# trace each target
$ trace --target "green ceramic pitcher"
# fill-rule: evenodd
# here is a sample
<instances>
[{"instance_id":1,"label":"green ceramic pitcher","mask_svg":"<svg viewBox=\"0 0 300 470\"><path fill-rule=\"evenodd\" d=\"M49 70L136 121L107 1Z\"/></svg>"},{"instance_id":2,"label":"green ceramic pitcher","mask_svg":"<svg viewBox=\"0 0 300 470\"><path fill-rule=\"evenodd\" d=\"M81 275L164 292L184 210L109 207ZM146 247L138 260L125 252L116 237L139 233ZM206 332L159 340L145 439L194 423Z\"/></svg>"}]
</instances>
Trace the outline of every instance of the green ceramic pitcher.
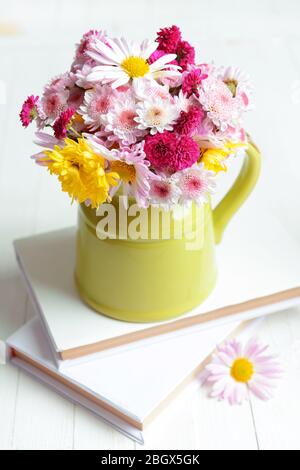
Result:
<instances>
[{"instance_id":1,"label":"green ceramic pitcher","mask_svg":"<svg viewBox=\"0 0 300 470\"><path fill-rule=\"evenodd\" d=\"M84 205L79 205L78 231L77 236L76 283L81 297L85 302L98 312L120 320L135 322L151 322L167 320L185 313L203 302L214 288L217 277L217 269L215 257L215 244L220 242L225 228L233 215L240 207L254 188L260 172L260 154L254 144L250 143L239 175L232 187L215 209L211 209L210 203L192 207L192 221L189 234L185 233L183 237L177 239L172 226L169 238L165 238L161 232L156 239L121 239L117 232L116 238L99 239L96 233L96 229L99 218L94 210ZM120 210L118 198L114 198L112 203L117 212ZM199 242L194 250L191 246L191 240Z\"/></svg>"}]
</instances>

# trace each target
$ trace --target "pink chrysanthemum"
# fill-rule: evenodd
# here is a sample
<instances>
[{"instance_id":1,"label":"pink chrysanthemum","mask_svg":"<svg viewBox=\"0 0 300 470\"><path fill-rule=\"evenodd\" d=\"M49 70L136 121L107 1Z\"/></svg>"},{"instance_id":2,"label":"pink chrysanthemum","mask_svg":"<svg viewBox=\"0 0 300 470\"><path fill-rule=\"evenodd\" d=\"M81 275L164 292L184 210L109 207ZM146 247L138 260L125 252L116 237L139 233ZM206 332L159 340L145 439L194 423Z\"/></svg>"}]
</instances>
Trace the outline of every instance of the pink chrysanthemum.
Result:
<instances>
[{"instance_id":1,"label":"pink chrysanthemum","mask_svg":"<svg viewBox=\"0 0 300 470\"><path fill-rule=\"evenodd\" d=\"M201 165L195 165L191 168L189 168L175 174L174 179L181 192L180 203L185 204L193 202L200 206L203 202L207 201L207 198L209 194L213 193L215 186L215 177L213 172L207 170Z\"/></svg>"},{"instance_id":2,"label":"pink chrysanthemum","mask_svg":"<svg viewBox=\"0 0 300 470\"><path fill-rule=\"evenodd\" d=\"M157 38L156 41L159 45L158 49L159 49L166 52L167 53L175 53L179 42L181 41L181 32L178 26L172 25L174 26L163 28L161 28L157 34Z\"/></svg>"},{"instance_id":3,"label":"pink chrysanthemum","mask_svg":"<svg viewBox=\"0 0 300 470\"><path fill-rule=\"evenodd\" d=\"M201 122L204 116L204 112L196 105L190 107L190 108L187 112L181 111L180 115L176 123L173 127L175 132L181 135L190 135L197 129Z\"/></svg>"},{"instance_id":4,"label":"pink chrysanthemum","mask_svg":"<svg viewBox=\"0 0 300 470\"><path fill-rule=\"evenodd\" d=\"M92 29L92 30L87 31L82 37L79 44L77 46L75 54L76 58L78 58L84 56L88 59L86 52L91 49L91 44L93 44L97 39L102 41L105 42L106 35L101 31L96 30Z\"/></svg>"},{"instance_id":5,"label":"pink chrysanthemum","mask_svg":"<svg viewBox=\"0 0 300 470\"><path fill-rule=\"evenodd\" d=\"M82 104L84 99L85 91L84 89L76 85L74 85L69 91L69 96L67 102L68 106L74 108L72 109L77 110Z\"/></svg>"},{"instance_id":6,"label":"pink chrysanthemum","mask_svg":"<svg viewBox=\"0 0 300 470\"><path fill-rule=\"evenodd\" d=\"M81 90L75 86L76 76L71 72L67 72L65 73L53 78L48 85L46 85L41 101L42 103L42 108L47 118L56 119L60 114L64 110L71 106L77 108L83 98Z\"/></svg>"},{"instance_id":7,"label":"pink chrysanthemum","mask_svg":"<svg viewBox=\"0 0 300 470\"><path fill-rule=\"evenodd\" d=\"M145 131L139 129L135 119L137 116L135 101L130 91L123 93L119 93L118 97L114 101L113 105L103 117L105 121L105 131L112 134L108 138L113 141L124 142L128 144L132 144L137 142L138 138L143 137L145 133Z\"/></svg>"},{"instance_id":8,"label":"pink chrysanthemum","mask_svg":"<svg viewBox=\"0 0 300 470\"><path fill-rule=\"evenodd\" d=\"M178 136L174 133L167 131L160 134L156 134L152 136L148 135L145 140L145 145L144 149L148 159L155 169L169 174L173 174L177 171L190 167L196 162L199 156L199 149L197 144L191 137L183 135L184 136Z\"/></svg>"},{"instance_id":9,"label":"pink chrysanthemum","mask_svg":"<svg viewBox=\"0 0 300 470\"><path fill-rule=\"evenodd\" d=\"M150 199L150 204L153 204L163 208L163 209L168 210L172 207L177 204L180 196L180 191L173 180L171 178L161 177L157 177L152 179L150 186L150 191L149 195Z\"/></svg>"},{"instance_id":10,"label":"pink chrysanthemum","mask_svg":"<svg viewBox=\"0 0 300 470\"><path fill-rule=\"evenodd\" d=\"M177 56L177 61L179 65L182 69L183 71L187 70L188 66L190 65L194 65L195 63L195 49L186 41L180 41L177 46L176 52Z\"/></svg>"},{"instance_id":11,"label":"pink chrysanthemum","mask_svg":"<svg viewBox=\"0 0 300 470\"><path fill-rule=\"evenodd\" d=\"M21 122L24 127L28 127L31 122L37 117L37 105L39 98L38 96L30 95L25 101L22 106L22 108L20 114L19 114Z\"/></svg>"},{"instance_id":12,"label":"pink chrysanthemum","mask_svg":"<svg viewBox=\"0 0 300 470\"><path fill-rule=\"evenodd\" d=\"M48 118L54 119L59 116L59 115L67 106L67 102L69 93L65 88L60 90L51 92L50 90L46 90L42 98L42 107L43 111Z\"/></svg>"},{"instance_id":13,"label":"pink chrysanthemum","mask_svg":"<svg viewBox=\"0 0 300 470\"><path fill-rule=\"evenodd\" d=\"M268 347L258 343L256 339L252 338L244 347L241 343L234 339L218 347L211 363L205 368L210 374L207 380L213 384L211 396L216 397L222 400L228 400L230 404L238 404L242 403L244 399L248 398L248 390L262 400L269 400L272 396L271 391L274 386L274 380L278 379L281 375L279 364L272 355L268 355L264 354Z\"/></svg>"},{"instance_id":14,"label":"pink chrysanthemum","mask_svg":"<svg viewBox=\"0 0 300 470\"><path fill-rule=\"evenodd\" d=\"M72 108L68 108L67 110L63 111L53 124L54 134L57 139L62 139L66 137L68 128L72 120L75 110Z\"/></svg>"},{"instance_id":15,"label":"pink chrysanthemum","mask_svg":"<svg viewBox=\"0 0 300 470\"><path fill-rule=\"evenodd\" d=\"M84 98L84 102L79 111L90 130L95 130L105 123L104 119L105 115L109 112L110 108L113 108L113 100L118 96L116 91L112 89L109 85L99 85L93 89L86 91Z\"/></svg>"},{"instance_id":16,"label":"pink chrysanthemum","mask_svg":"<svg viewBox=\"0 0 300 470\"><path fill-rule=\"evenodd\" d=\"M74 61L73 62L71 68L72 71L79 71L85 66L83 65L95 66L95 62L90 56L89 58L88 52L91 51L96 41L100 41L107 45L106 40L107 36L103 31L93 30L88 30L82 37L79 43L76 48Z\"/></svg>"},{"instance_id":17,"label":"pink chrysanthemum","mask_svg":"<svg viewBox=\"0 0 300 470\"><path fill-rule=\"evenodd\" d=\"M239 121L240 116L244 106L239 96L234 97L229 89L224 82L214 77L211 77L203 81L202 85L199 91L199 100L208 116L212 121L221 131L225 131L229 127L235 128Z\"/></svg>"},{"instance_id":18,"label":"pink chrysanthemum","mask_svg":"<svg viewBox=\"0 0 300 470\"><path fill-rule=\"evenodd\" d=\"M188 72L187 72L183 75L182 88L183 93L188 97L192 96L193 94L198 97L199 97L199 92L198 88L202 81L208 77L208 75L204 73L202 73L200 69L195 69Z\"/></svg>"}]
</instances>

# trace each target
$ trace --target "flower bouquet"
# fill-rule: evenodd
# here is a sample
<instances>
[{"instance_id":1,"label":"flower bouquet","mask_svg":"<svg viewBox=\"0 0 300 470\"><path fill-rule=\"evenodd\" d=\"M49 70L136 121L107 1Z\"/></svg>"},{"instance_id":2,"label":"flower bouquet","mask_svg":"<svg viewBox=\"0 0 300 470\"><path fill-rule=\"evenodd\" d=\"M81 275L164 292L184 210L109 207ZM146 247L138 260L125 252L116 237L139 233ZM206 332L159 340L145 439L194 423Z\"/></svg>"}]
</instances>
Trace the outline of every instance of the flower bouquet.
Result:
<instances>
[{"instance_id":1,"label":"flower bouquet","mask_svg":"<svg viewBox=\"0 0 300 470\"><path fill-rule=\"evenodd\" d=\"M155 41L144 40L141 44L130 43L123 38L113 39L101 31L92 30L85 33L76 48L75 55L69 71L52 79L45 87L42 96L29 96L22 106L20 117L25 128L34 120L37 127L35 142L43 149L33 157L38 164L47 167L50 173L57 176L63 191L80 204L82 225L79 221L79 248L76 276L83 297L98 310L119 318L145 321L178 315L203 300L212 289L215 279L215 265L212 253L213 237L211 228L204 228L200 253L191 266L190 255L179 256L183 245L171 250L164 249L165 259L150 243L144 243L144 249L139 251L140 258L128 264L128 241L124 241L123 254L118 243L113 247L99 239L92 242L83 226L95 224L96 209L107 203L116 206L117 195L127 196L141 209L148 211L154 206L170 212L179 207L189 208L198 207L206 217L202 221L203 228L211 218L209 196L214 189L217 173L227 171L228 158L250 150L242 120L244 113L251 107L251 88L248 78L237 68L220 68L212 64L195 62L195 50L183 37L177 25L159 30ZM258 171L253 171L253 157L250 170L245 169L249 175L248 182L241 184L242 175L215 213L215 232L222 232L228 214L237 210L254 185ZM111 306L111 285L117 273L107 276L107 267L112 261L111 255L116 257L121 283L129 276L130 282L138 283L141 278L140 301L136 302L136 289L126 288L116 305ZM161 262L175 270L173 279L163 271ZM157 256L161 259L160 268L145 266L151 259L154 264ZM178 287L181 294L173 303L170 298ZM183 282L179 272L192 271ZM200 275L206 278L199 289ZM153 279L159 279L159 285L155 288ZM105 268L101 271L95 259ZM150 281L153 290L145 288ZM228 210L229 199L235 197ZM120 289L113 293L120 297Z\"/></svg>"}]
</instances>

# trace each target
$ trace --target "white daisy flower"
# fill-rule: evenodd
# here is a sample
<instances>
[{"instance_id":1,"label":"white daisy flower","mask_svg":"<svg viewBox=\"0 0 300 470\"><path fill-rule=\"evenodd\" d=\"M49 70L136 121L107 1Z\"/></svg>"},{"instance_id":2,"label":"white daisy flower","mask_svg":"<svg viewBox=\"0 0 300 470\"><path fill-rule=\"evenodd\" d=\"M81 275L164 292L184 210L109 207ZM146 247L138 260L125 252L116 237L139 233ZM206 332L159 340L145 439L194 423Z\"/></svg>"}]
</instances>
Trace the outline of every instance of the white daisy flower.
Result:
<instances>
[{"instance_id":1,"label":"white daisy flower","mask_svg":"<svg viewBox=\"0 0 300 470\"><path fill-rule=\"evenodd\" d=\"M157 133L157 132L161 133L166 130L171 131L173 130L173 126L178 118L180 113L179 108L173 103L169 100L165 100L158 97L145 101L137 103L136 111L138 116L134 118L138 124L138 128L142 130L149 129L150 127L150 134L153 135Z\"/></svg>"},{"instance_id":2,"label":"white daisy flower","mask_svg":"<svg viewBox=\"0 0 300 470\"><path fill-rule=\"evenodd\" d=\"M138 137L144 136L145 132L138 128L138 123L134 120L137 116L136 105L135 101L130 92L120 93L120 97L115 100L113 106L104 117L105 123L105 131L113 134L108 137L109 140L115 140L121 142L125 142L129 144L132 144L136 142Z\"/></svg>"},{"instance_id":3,"label":"white daisy flower","mask_svg":"<svg viewBox=\"0 0 300 470\"><path fill-rule=\"evenodd\" d=\"M86 52L97 64L87 78L93 82L98 82L111 83L112 88L117 88L125 84L132 79L134 81L142 78L157 79L168 76L174 76L179 75L178 66L169 63L176 59L176 54L167 54L161 57L154 62L149 64L148 60L151 55L158 47L157 43L144 40L141 45L134 43L128 43L124 38L107 39L105 45L101 40L96 40L91 46L91 51Z\"/></svg>"}]
</instances>

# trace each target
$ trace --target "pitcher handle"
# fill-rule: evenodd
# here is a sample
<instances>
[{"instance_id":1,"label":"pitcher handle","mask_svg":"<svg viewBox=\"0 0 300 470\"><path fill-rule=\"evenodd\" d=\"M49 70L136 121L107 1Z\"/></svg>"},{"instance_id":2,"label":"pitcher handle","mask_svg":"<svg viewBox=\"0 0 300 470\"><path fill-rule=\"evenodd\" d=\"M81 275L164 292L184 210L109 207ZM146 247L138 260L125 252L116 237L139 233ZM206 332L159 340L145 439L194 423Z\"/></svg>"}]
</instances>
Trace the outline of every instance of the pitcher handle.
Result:
<instances>
[{"instance_id":1,"label":"pitcher handle","mask_svg":"<svg viewBox=\"0 0 300 470\"><path fill-rule=\"evenodd\" d=\"M215 240L216 244L220 243L225 229L231 219L252 192L257 182L260 173L261 163L261 154L259 150L253 142L249 140L244 161L239 174L236 180L231 188L221 201L219 203L213 211L213 216Z\"/></svg>"}]
</instances>

